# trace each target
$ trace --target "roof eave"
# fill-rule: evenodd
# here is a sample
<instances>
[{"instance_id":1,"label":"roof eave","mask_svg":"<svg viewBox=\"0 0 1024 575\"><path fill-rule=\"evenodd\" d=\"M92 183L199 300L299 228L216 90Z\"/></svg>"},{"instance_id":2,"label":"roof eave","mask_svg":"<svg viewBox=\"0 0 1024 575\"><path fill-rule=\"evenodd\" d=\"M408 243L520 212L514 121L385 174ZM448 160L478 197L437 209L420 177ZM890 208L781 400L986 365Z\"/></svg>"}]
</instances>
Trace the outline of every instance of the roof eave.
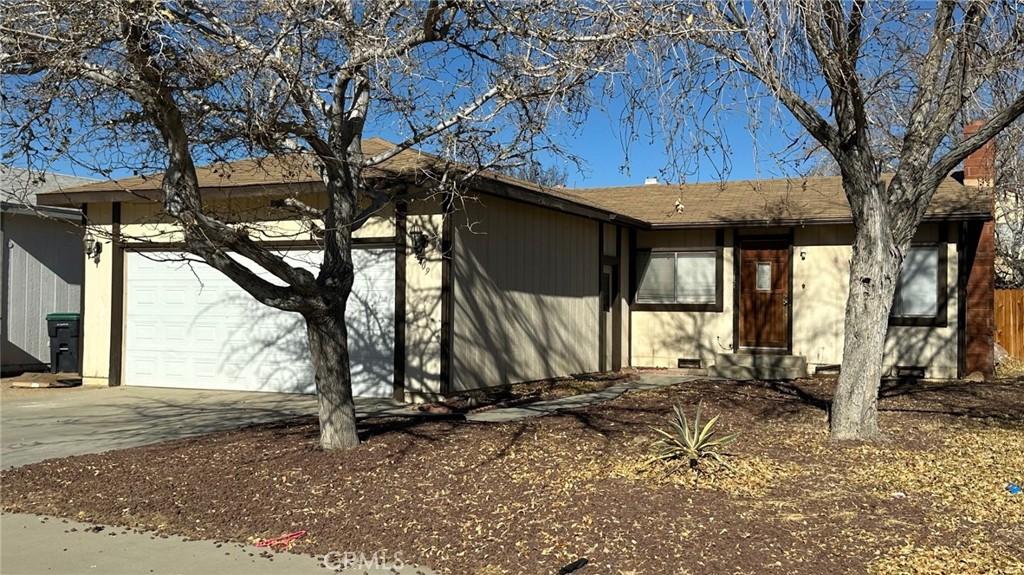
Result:
<instances>
[{"instance_id":1,"label":"roof eave","mask_svg":"<svg viewBox=\"0 0 1024 575\"><path fill-rule=\"evenodd\" d=\"M784 227L818 225L833 225L854 224L852 218L811 218L805 219L749 220L715 220L673 223L655 222L650 223L648 227L653 230L661 230L707 228L773 227ZM953 214L938 214L926 215L922 221L930 223L939 222L980 221L992 220L993 215L989 212L965 212Z\"/></svg>"},{"instance_id":2,"label":"roof eave","mask_svg":"<svg viewBox=\"0 0 1024 575\"><path fill-rule=\"evenodd\" d=\"M642 220L558 196L544 193L496 179L482 179L474 182L474 186L478 191L499 197L559 211L583 217L645 229L650 229L650 223Z\"/></svg>"},{"instance_id":3,"label":"roof eave","mask_svg":"<svg viewBox=\"0 0 1024 575\"><path fill-rule=\"evenodd\" d=\"M140 202L163 202L163 192L159 189L97 189L97 190L49 192L37 194L37 202L42 205L70 207L77 207L83 204L96 203L139 201ZM295 193L311 193L322 192L324 188L322 182L305 181L274 184L255 184L228 186L205 187L201 189L201 195L205 198L271 197L287 195Z\"/></svg>"},{"instance_id":4,"label":"roof eave","mask_svg":"<svg viewBox=\"0 0 1024 575\"><path fill-rule=\"evenodd\" d=\"M23 215L39 217L43 217L73 221L81 221L82 213L77 209L44 205L27 205L18 203L6 202L0 202L0 211L6 214Z\"/></svg>"}]
</instances>

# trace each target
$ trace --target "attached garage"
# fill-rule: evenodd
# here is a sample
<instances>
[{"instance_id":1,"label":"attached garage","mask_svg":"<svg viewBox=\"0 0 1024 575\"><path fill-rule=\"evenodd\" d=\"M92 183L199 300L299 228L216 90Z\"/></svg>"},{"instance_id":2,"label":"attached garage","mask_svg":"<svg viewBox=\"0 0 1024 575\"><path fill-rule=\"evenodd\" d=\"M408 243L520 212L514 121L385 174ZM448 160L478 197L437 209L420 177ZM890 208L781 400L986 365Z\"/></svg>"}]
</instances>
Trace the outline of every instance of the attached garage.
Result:
<instances>
[{"instance_id":1,"label":"attached garage","mask_svg":"<svg viewBox=\"0 0 1024 575\"><path fill-rule=\"evenodd\" d=\"M125 257L124 384L129 386L178 387L218 390L312 393L316 390L302 316L262 305L220 272L202 263L187 261L181 253L166 251L127 251ZM354 395L362 397L392 397L394 382L395 290L395 248L389 247L364 247L354 251L356 276L347 314ZM315 271L322 261L322 251L290 250L284 253L291 264ZM277 280L241 256L237 259L270 281Z\"/></svg>"}]
</instances>

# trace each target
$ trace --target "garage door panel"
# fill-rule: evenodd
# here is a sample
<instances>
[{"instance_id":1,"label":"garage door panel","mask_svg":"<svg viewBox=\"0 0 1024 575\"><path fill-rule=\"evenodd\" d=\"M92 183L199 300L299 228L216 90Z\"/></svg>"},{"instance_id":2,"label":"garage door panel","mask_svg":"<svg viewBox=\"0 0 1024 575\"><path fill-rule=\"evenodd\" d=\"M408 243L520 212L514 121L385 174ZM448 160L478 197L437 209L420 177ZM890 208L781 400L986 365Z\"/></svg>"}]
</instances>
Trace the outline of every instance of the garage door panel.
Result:
<instances>
[{"instance_id":1,"label":"garage door panel","mask_svg":"<svg viewBox=\"0 0 1024 575\"><path fill-rule=\"evenodd\" d=\"M354 266L364 272L355 278L352 295L349 299L346 311L353 390L356 395L373 395L374 383L384 378L393 377L394 321L393 289L387 292L387 286L394 286L394 267L393 252L385 250L361 250L353 253Z\"/></svg>"},{"instance_id":2,"label":"garage door panel","mask_svg":"<svg viewBox=\"0 0 1024 575\"><path fill-rule=\"evenodd\" d=\"M261 305L233 282L206 264L182 264L177 253L128 253L126 271L125 381L126 385L309 393L316 390L307 342L305 324L301 316ZM358 396L389 397L393 386L394 312L394 252L390 249L354 250L356 276L347 314L354 393ZM321 252L289 252L288 262L315 271L321 257ZM271 276L243 258L237 258L269 280Z\"/></svg>"}]
</instances>

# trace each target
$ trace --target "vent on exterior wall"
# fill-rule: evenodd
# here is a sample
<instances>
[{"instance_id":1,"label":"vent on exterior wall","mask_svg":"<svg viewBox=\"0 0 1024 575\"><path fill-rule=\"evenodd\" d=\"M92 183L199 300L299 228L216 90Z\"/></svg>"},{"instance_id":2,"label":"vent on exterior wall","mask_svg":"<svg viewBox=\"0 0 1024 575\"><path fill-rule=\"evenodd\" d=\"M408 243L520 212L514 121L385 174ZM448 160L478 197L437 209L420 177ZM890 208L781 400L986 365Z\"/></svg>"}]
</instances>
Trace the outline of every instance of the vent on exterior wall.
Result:
<instances>
[{"instance_id":1,"label":"vent on exterior wall","mask_svg":"<svg viewBox=\"0 0 1024 575\"><path fill-rule=\"evenodd\" d=\"M923 379L925 376L925 368L918 366L896 366L893 371L896 378L903 379Z\"/></svg>"},{"instance_id":2,"label":"vent on exterior wall","mask_svg":"<svg viewBox=\"0 0 1024 575\"><path fill-rule=\"evenodd\" d=\"M678 358L677 363L677 367L680 369L700 369L702 366L701 360L692 358Z\"/></svg>"},{"instance_id":3,"label":"vent on exterior wall","mask_svg":"<svg viewBox=\"0 0 1024 575\"><path fill-rule=\"evenodd\" d=\"M644 181L644 185L657 185L660 183L657 177L647 177Z\"/></svg>"},{"instance_id":4,"label":"vent on exterior wall","mask_svg":"<svg viewBox=\"0 0 1024 575\"><path fill-rule=\"evenodd\" d=\"M832 375L839 374L841 368L840 364L823 364L815 367L815 374Z\"/></svg>"}]
</instances>

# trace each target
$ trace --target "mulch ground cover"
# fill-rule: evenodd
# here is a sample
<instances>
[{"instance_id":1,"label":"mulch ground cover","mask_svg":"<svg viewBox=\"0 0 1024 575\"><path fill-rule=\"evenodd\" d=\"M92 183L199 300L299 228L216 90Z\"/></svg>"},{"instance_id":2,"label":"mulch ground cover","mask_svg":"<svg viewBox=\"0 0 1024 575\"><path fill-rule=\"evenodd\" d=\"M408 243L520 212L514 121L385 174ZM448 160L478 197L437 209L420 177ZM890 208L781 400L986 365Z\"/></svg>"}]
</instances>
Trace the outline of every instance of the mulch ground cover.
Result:
<instances>
[{"instance_id":1,"label":"mulch ground cover","mask_svg":"<svg viewBox=\"0 0 1024 575\"><path fill-rule=\"evenodd\" d=\"M834 444L827 439L825 407L834 381L817 379L790 383L699 381L654 391L636 392L597 406L511 424L476 424L463 421L381 419L366 422L364 445L342 454L317 451L315 419L251 428L127 450L48 461L1 473L3 509L54 515L206 539L249 541L306 529L291 551L315 554L382 551L452 574L551 574L583 556L589 561L577 574L783 573L788 574L857 573L1024 573L1024 495L1010 495L1006 483L1024 480L1024 381L889 385L882 391L881 422L888 439L874 444ZM664 426L674 404L691 414L700 400L707 416L721 414L722 431L741 434L731 449L733 471L669 474L642 465L654 435L649 426Z\"/></svg>"},{"instance_id":2,"label":"mulch ground cover","mask_svg":"<svg viewBox=\"0 0 1024 575\"><path fill-rule=\"evenodd\" d=\"M455 395L439 402L420 404L419 409L424 412L461 414L484 411L499 408L527 405L533 403L600 391L617 384L635 380L640 376L637 371L624 371L604 373L583 374L575 376L520 383L486 389L470 391Z\"/></svg>"}]
</instances>

